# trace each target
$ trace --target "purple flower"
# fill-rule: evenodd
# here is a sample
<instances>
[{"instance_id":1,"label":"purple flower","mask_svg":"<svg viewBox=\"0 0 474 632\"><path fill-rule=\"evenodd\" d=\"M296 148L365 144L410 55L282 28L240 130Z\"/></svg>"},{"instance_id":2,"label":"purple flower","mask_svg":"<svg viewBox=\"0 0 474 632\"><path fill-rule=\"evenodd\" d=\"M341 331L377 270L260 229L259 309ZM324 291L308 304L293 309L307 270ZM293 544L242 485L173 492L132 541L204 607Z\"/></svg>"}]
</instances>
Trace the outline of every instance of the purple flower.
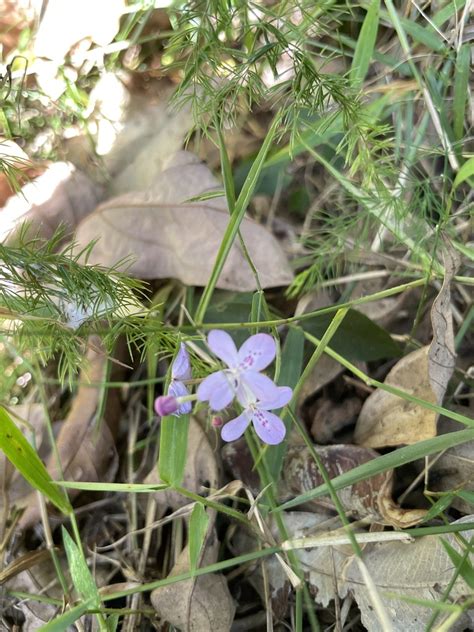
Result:
<instances>
[{"instance_id":1,"label":"purple flower","mask_svg":"<svg viewBox=\"0 0 474 632\"><path fill-rule=\"evenodd\" d=\"M247 339L238 351L230 335L220 330L211 330L208 336L208 345L212 352L226 364L228 368L214 373L205 378L198 388L197 395L199 401L208 401L211 409L215 411L221 410L228 406L235 396L247 400L250 393L258 399L268 401L275 398L278 393L278 389L271 379L259 372L266 368L274 360L276 353L276 345L274 339L268 334L256 334Z\"/></svg>"},{"instance_id":2,"label":"purple flower","mask_svg":"<svg viewBox=\"0 0 474 632\"><path fill-rule=\"evenodd\" d=\"M228 422L223 428L221 434L224 441L233 441L239 438L244 432L252 421L256 432L260 439L266 443L272 445L279 444L284 438L286 433L286 429L282 420L276 415L267 411L280 408L288 403L292 396L292 389L288 387L276 387L277 392L276 396L271 399L259 400L255 398L249 398L245 401L240 402L244 407L244 411L236 418Z\"/></svg>"},{"instance_id":3,"label":"purple flower","mask_svg":"<svg viewBox=\"0 0 474 632\"><path fill-rule=\"evenodd\" d=\"M180 347L171 367L171 381L169 386L167 395L159 397L155 400L155 410L159 416L165 416L171 414L177 416L190 413L192 408L192 401L179 402L178 398L190 396L189 390L182 381L191 379L191 366L188 352L184 344L181 342Z\"/></svg>"}]
</instances>

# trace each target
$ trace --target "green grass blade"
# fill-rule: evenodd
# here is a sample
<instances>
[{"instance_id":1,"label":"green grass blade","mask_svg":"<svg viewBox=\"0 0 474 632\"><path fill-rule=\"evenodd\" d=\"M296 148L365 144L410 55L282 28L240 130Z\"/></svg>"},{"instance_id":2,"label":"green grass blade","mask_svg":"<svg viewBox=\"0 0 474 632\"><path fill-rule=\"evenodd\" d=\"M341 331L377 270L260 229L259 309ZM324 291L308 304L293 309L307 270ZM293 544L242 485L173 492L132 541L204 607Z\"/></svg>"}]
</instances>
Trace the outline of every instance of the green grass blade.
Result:
<instances>
[{"instance_id":1,"label":"green grass blade","mask_svg":"<svg viewBox=\"0 0 474 632\"><path fill-rule=\"evenodd\" d=\"M454 137L456 141L460 141L464 135L465 113L465 109L468 97L470 68L471 48L468 44L464 44L458 51L455 68L453 100L453 125Z\"/></svg>"},{"instance_id":2,"label":"green grass blade","mask_svg":"<svg viewBox=\"0 0 474 632\"><path fill-rule=\"evenodd\" d=\"M460 554L452 545L441 537L441 541L448 555L459 573L472 590L474 588L474 570L467 555Z\"/></svg>"},{"instance_id":3,"label":"green grass blade","mask_svg":"<svg viewBox=\"0 0 474 632\"><path fill-rule=\"evenodd\" d=\"M234 242L245 214L247 207L257 183L267 155L271 147L280 124L281 115L277 113L272 124L269 129L266 137L251 168L235 204L234 210L232 214L219 249L207 286L204 290L196 312L195 319L197 324L202 323L207 309L218 280Z\"/></svg>"},{"instance_id":4,"label":"green grass blade","mask_svg":"<svg viewBox=\"0 0 474 632\"><path fill-rule=\"evenodd\" d=\"M303 331L300 328L296 327L290 329L287 336L282 350L281 369L278 384L295 388L302 370L304 355L304 344L305 340ZM268 470L274 480L278 482L288 442L284 441L276 446L269 446L266 451L265 458ZM291 418L287 415L281 415L288 432L291 425Z\"/></svg>"},{"instance_id":5,"label":"green grass blade","mask_svg":"<svg viewBox=\"0 0 474 632\"><path fill-rule=\"evenodd\" d=\"M189 526L189 549L190 569L194 570L198 567L199 559L202 547L203 547L209 521L209 516L201 503L196 503L191 514Z\"/></svg>"},{"instance_id":6,"label":"green grass blade","mask_svg":"<svg viewBox=\"0 0 474 632\"><path fill-rule=\"evenodd\" d=\"M474 176L474 157L472 157L463 164L459 170L454 181L453 186L453 191L464 182L473 176Z\"/></svg>"},{"instance_id":7,"label":"green grass blade","mask_svg":"<svg viewBox=\"0 0 474 632\"><path fill-rule=\"evenodd\" d=\"M350 80L355 86L359 86L364 80L367 74L372 56L373 54L377 36L379 22L380 4L380 0L372 0L362 26L357 43L349 75Z\"/></svg>"},{"instance_id":8,"label":"green grass blade","mask_svg":"<svg viewBox=\"0 0 474 632\"><path fill-rule=\"evenodd\" d=\"M4 409L0 407L0 447L13 465L32 486L39 491L61 511L65 514L70 514L72 509L67 496L60 490L52 479L44 465L33 448Z\"/></svg>"},{"instance_id":9,"label":"green grass blade","mask_svg":"<svg viewBox=\"0 0 474 632\"><path fill-rule=\"evenodd\" d=\"M82 616L91 606L91 602L85 601L72 608L40 628L40 632L64 632Z\"/></svg>"},{"instance_id":10,"label":"green grass blade","mask_svg":"<svg viewBox=\"0 0 474 632\"><path fill-rule=\"evenodd\" d=\"M62 526L62 533L63 541L67 557L69 569L74 586L80 597L89 602L91 607L99 610L101 607L101 601L96 584L93 578L82 553L65 528Z\"/></svg>"},{"instance_id":11,"label":"green grass blade","mask_svg":"<svg viewBox=\"0 0 474 632\"><path fill-rule=\"evenodd\" d=\"M474 439L474 429L466 429L425 440L418 443L400 448L357 467L333 479L332 484L334 490L338 490L391 469L396 468L419 459ZM308 501L329 494L328 486L324 484L300 495L277 508L276 511L283 511Z\"/></svg>"}]
</instances>

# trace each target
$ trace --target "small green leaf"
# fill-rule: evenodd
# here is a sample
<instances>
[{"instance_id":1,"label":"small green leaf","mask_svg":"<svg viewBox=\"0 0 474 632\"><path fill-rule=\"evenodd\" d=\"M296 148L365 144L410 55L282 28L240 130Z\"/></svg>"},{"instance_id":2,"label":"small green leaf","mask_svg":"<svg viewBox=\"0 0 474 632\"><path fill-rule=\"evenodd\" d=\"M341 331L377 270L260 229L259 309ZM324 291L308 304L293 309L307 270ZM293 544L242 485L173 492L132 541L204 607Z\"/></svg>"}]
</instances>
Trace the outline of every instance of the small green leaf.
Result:
<instances>
[{"instance_id":1,"label":"small green leaf","mask_svg":"<svg viewBox=\"0 0 474 632\"><path fill-rule=\"evenodd\" d=\"M209 517L204 507L201 503L196 503L191 514L189 525L189 551L190 567L191 571L196 570L197 566L198 566L200 553L203 546L209 521Z\"/></svg>"},{"instance_id":2,"label":"small green leaf","mask_svg":"<svg viewBox=\"0 0 474 632\"><path fill-rule=\"evenodd\" d=\"M457 174L453 184L453 191L461 184L469 178L474 176L474 157L469 158L460 168Z\"/></svg>"},{"instance_id":3,"label":"small green leaf","mask_svg":"<svg viewBox=\"0 0 474 632\"><path fill-rule=\"evenodd\" d=\"M75 588L79 596L90 603L91 607L98 610L101 608L101 601L96 584L92 576L82 553L65 528L62 526L62 533L63 541L67 557L70 574Z\"/></svg>"},{"instance_id":4,"label":"small green leaf","mask_svg":"<svg viewBox=\"0 0 474 632\"><path fill-rule=\"evenodd\" d=\"M85 601L72 608L40 628L40 632L64 632L84 614L91 606L91 602Z\"/></svg>"},{"instance_id":5,"label":"small green leaf","mask_svg":"<svg viewBox=\"0 0 474 632\"><path fill-rule=\"evenodd\" d=\"M474 590L474 570L470 562L469 556L465 556L457 551L445 540L441 537L441 541L448 555L458 571L470 588Z\"/></svg>"},{"instance_id":6,"label":"small green leaf","mask_svg":"<svg viewBox=\"0 0 474 632\"><path fill-rule=\"evenodd\" d=\"M160 478L166 483L172 486L179 486L182 482L186 463L189 421L189 415L183 415L179 417L171 416L163 417L160 424L160 445L158 467Z\"/></svg>"},{"instance_id":7,"label":"small green leaf","mask_svg":"<svg viewBox=\"0 0 474 632\"><path fill-rule=\"evenodd\" d=\"M13 465L31 485L45 496L59 509L65 514L69 514L72 510L71 506L68 499L63 492L59 489L51 478L47 470L35 451L4 409L0 407L0 447Z\"/></svg>"},{"instance_id":8,"label":"small green leaf","mask_svg":"<svg viewBox=\"0 0 474 632\"><path fill-rule=\"evenodd\" d=\"M371 59L373 54L376 41L379 23L380 0L372 0L362 26L357 43L349 76L352 83L357 86L363 82L368 71Z\"/></svg>"}]
</instances>

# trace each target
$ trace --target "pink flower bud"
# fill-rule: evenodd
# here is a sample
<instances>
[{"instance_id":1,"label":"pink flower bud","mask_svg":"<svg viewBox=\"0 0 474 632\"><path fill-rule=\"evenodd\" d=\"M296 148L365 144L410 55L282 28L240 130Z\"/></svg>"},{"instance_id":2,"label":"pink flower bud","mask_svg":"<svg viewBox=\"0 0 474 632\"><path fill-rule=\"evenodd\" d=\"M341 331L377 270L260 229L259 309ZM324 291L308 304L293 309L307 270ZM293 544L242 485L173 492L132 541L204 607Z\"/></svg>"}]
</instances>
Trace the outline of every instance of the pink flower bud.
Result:
<instances>
[{"instance_id":1,"label":"pink flower bud","mask_svg":"<svg viewBox=\"0 0 474 632\"><path fill-rule=\"evenodd\" d=\"M177 411L179 406L178 402L176 398L170 395L161 396L156 399L154 405L155 410L158 415L162 417L169 415Z\"/></svg>"},{"instance_id":2,"label":"pink flower bud","mask_svg":"<svg viewBox=\"0 0 474 632\"><path fill-rule=\"evenodd\" d=\"M211 420L211 425L216 428L220 428L223 424L223 420L222 417L218 416L214 416Z\"/></svg>"}]
</instances>

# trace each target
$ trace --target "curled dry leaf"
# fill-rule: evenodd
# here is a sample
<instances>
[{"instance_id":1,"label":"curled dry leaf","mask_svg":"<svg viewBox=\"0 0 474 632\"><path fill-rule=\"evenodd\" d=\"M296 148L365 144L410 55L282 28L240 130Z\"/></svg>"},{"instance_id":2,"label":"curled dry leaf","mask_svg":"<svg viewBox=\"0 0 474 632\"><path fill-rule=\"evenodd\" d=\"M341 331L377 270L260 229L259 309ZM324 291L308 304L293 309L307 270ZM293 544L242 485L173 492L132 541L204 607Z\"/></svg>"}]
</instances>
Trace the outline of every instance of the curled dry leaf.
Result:
<instances>
[{"instance_id":1,"label":"curled dry leaf","mask_svg":"<svg viewBox=\"0 0 474 632\"><path fill-rule=\"evenodd\" d=\"M188 632L201 632L208 629L214 632L228 632L231 627L235 613L235 606L231 596L224 576L216 573L210 573L200 577L164 586L154 590L151 594L151 602L159 616L181 630ZM205 566L215 563L217 559L219 543L215 532L212 528L204 545L205 548L201 565ZM189 571L189 551L187 546L181 553L171 572L170 577L184 573Z\"/></svg>"},{"instance_id":2,"label":"curled dry leaf","mask_svg":"<svg viewBox=\"0 0 474 632\"><path fill-rule=\"evenodd\" d=\"M79 171L70 163L59 162L52 165L41 175L33 181L23 186L21 193L9 198L2 211L2 222L0 232L0 242L7 240L10 244L16 241L21 224L26 221L31 225L30 234L49 239L60 225L71 232L79 222L96 207L102 196L102 188L91 181L86 175Z\"/></svg>"},{"instance_id":3,"label":"curled dry leaf","mask_svg":"<svg viewBox=\"0 0 474 632\"><path fill-rule=\"evenodd\" d=\"M191 415L189 427L186 463L182 486L189 491L199 494L203 494L203 488L219 489L221 482L220 469L216 457L216 453L213 449L205 432L197 419ZM174 511L188 504L190 500L177 492L170 489L154 493L154 497L157 504L159 517L163 516L168 509ZM144 484L158 484L162 483L156 467L145 477Z\"/></svg>"},{"instance_id":4,"label":"curled dry leaf","mask_svg":"<svg viewBox=\"0 0 474 632\"><path fill-rule=\"evenodd\" d=\"M157 178L152 188L145 192L130 193L108 201L82 222L77 231L76 240L81 247L100 237L88 259L89 263L111 266L124 259L129 259L124 266L128 274L144 279L177 278L187 285L205 286L208 281L230 217L223 197L188 203L189 198L216 190L218 183L205 165L201 164L194 155L180 151ZM292 275L287 259L275 238L263 227L246 217L241 224L241 233L258 273L262 287L286 285L291 281ZM232 249L216 287L244 292L256 289L254 276L237 240Z\"/></svg>"},{"instance_id":5,"label":"curled dry leaf","mask_svg":"<svg viewBox=\"0 0 474 632\"><path fill-rule=\"evenodd\" d=\"M405 400L388 392L378 389L371 394L364 403L356 425L354 440L359 445L378 448L413 443L436 436L437 413L417 404ZM385 379L385 384L396 387L430 403L437 404L437 398L431 386L428 369L428 361L429 347L426 346L405 356L394 366Z\"/></svg>"},{"instance_id":6,"label":"curled dry leaf","mask_svg":"<svg viewBox=\"0 0 474 632\"><path fill-rule=\"evenodd\" d=\"M68 415L62 425L56 441L64 480L104 482L113 480L118 466L118 459L114 439L120 417L120 405L116 389L109 391L105 408L104 418L98 426L95 417L101 394L101 388L88 383L100 383L104 377L107 359L99 338L94 336L89 339L90 346L86 356L87 366L82 372L79 380L80 384ZM25 512L19 520L19 528L24 529L30 527L39 519L39 510L35 494L33 495ZM56 480L61 478L54 454L50 454L47 466L52 478ZM70 489L69 496L74 497L79 492Z\"/></svg>"},{"instance_id":7,"label":"curled dry leaf","mask_svg":"<svg viewBox=\"0 0 474 632\"><path fill-rule=\"evenodd\" d=\"M453 324L451 306L451 295L450 286L460 264L460 256L446 239L443 254L445 274L442 286L432 305L431 314L431 319L433 331L433 339L429 350L428 373L431 386L437 398L437 403L442 404L446 389L455 367L456 357Z\"/></svg>"},{"instance_id":8,"label":"curled dry leaf","mask_svg":"<svg viewBox=\"0 0 474 632\"><path fill-rule=\"evenodd\" d=\"M397 387L430 403L441 404L455 366L454 336L452 319L450 285L460 263L459 256L447 242L444 252L445 275L442 287L432 306L431 315L433 338L431 344L407 355L399 361L386 377L385 383ZM436 436L438 414L424 407L407 401L381 390L377 390L366 400L359 417L354 436L355 442L361 445L378 448L403 444L410 444Z\"/></svg>"},{"instance_id":9,"label":"curled dry leaf","mask_svg":"<svg viewBox=\"0 0 474 632\"><path fill-rule=\"evenodd\" d=\"M391 470L346 487L338 491L339 498L344 508L357 518L369 519L373 522L392 525L401 528L412 526L422 520L426 512L424 510L404 509L398 506L392 499L393 471ZM324 483L323 479L309 449L305 446L296 446L289 449L283 468L283 480L290 492L299 495ZM335 445L337 446L314 447L331 479L379 456L374 450L350 445ZM328 495L311 501L318 507L335 508Z\"/></svg>"}]
</instances>

